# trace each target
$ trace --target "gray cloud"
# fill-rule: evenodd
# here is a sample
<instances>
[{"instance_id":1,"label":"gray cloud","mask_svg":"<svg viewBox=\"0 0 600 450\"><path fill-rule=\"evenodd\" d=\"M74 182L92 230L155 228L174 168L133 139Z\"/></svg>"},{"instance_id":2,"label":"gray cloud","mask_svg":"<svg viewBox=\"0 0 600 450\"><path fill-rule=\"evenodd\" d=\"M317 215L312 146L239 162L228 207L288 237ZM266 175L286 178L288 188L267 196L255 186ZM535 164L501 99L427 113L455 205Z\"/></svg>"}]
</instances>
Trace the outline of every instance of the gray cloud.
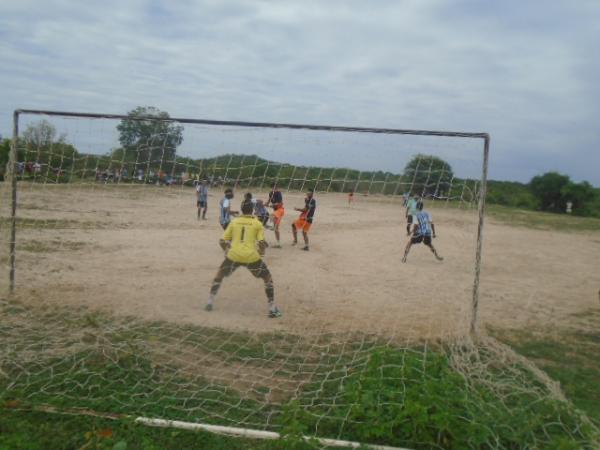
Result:
<instances>
[{"instance_id":1,"label":"gray cloud","mask_svg":"<svg viewBox=\"0 0 600 450\"><path fill-rule=\"evenodd\" d=\"M492 136L491 178L525 180L545 170L557 170L600 186L600 136L597 123L600 110L600 62L597 43L600 33L600 4L592 1L521 2L441 1L369 2L347 1L199 1L177 2L138 1L93 3L68 1L35 2L6 0L0 6L0 55L3 69L0 73L0 133L9 134L12 110L18 107L125 113L138 105L155 105L174 116L246 120L474 131L488 131Z\"/></svg>"}]
</instances>

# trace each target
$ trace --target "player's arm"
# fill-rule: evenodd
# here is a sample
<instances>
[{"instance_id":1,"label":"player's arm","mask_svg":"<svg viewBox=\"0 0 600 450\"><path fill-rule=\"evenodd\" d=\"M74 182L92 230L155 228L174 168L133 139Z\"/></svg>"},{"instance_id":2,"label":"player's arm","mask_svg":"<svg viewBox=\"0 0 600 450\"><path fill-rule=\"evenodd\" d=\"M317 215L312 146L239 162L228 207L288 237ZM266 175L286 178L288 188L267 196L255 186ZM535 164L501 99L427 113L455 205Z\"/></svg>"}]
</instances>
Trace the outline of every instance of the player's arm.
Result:
<instances>
[{"instance_id":1,"label":"player's arm","mask_svg":"<svg viewBox=\"0 0 600 450\"><path fill-rule=\"evenodd\" d=\"M230 215L234 215L234 216L239 214L239 212L237 211L233 211L230 206L226 207L225 209Z\"/></svg>"},{"instance_id":2,"label":"player's arm","mask_svg":"<svg viewBox=\"0 0 600 450\"><path fill-rule=\"evenodd\" d=\"M233 227L229 224L223 234L221 240L220 238L219 244L223 251L227 251L231 246L231 243L233 235L233 230L232 232Z\"/></svg>"},{"instance_id":3,"label":"player's arm","mask_svg":"<svg viewBox=\"0 0 600 450\"><path fill-rule=\"evenodd\" d=\"M268 244L265 240L257 241L258 251L261 257L265 255L266 248L268 248Z\"/></svg>"},{"instance_id":4,"label":"player's arm","mask_svg":"<svg viewBox=\"0 0 600 450\"><path fill-rule=\"evenodd\" d=\"M436 238L436 235L435 226L433 222L431 223L432 233L432 237L435 238Z\"/></svg>"},{"instance_id":5,"label":"player's arm","mask_svg":"<svg viewBox=\"0 0 600 450\"><path fill-rule=\"evenodd\" d=\"M264 232L264 227L259 223L258 222L257 229L256 237L257 241L257 245L258 251L262 258L262 256L264 256L266 248L268 247L268 244L265 239Z\"/></svg>"},{"instance_id":6,"label":"player's arm","mask_svg":"<svg viewBox=\"0 0 600 450\"><path fill-rule=\"evenodd\" d=\"M219 244L223 251L228 251L231 245L231 241L227 241L223 239L220 239Z\"/></svg>"}]
</instances>

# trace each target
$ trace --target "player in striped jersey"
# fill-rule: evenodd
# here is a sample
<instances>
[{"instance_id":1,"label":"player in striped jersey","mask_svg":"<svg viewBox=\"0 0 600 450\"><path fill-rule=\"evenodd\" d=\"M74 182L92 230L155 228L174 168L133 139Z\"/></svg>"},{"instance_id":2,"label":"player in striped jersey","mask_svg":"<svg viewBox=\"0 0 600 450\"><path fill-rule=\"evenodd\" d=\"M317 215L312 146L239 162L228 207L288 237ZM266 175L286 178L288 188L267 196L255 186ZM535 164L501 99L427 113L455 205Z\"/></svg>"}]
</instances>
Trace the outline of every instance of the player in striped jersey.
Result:
<instances>
[{"instance_id":1,"label":"player in striped jersey","mask_svg":"<svg viewBox=\"0 0 600 450\"><path fill-rule=\"evenodd\" d=\"M265 240L263 225L252 215L254 206L252 202L247 201L242 204L242 215L232 220L227 227L220 241L220 245L227 254L213 281L206 309L212 312L214 300L224 278L230 275L240 266L246 267L255 277L263 280L266 294L269 305L269 317L273 318L282 316L274 301L274 292L272 276L262 258L268 245Z\"/></svg>"},{"instance_id":2,"label":"player in striped jersey","mask_svg":"<svg viewBox=\"0 0 600 450\"><path fill-rule=\"evenodd\" d=\"M413 232L406 246L402 262L406 262L408 254L412 245L415 244L423 243L428 246L438 261L442 261L443 257L439 256L435 248L432 243L432 238L436 238L435 226L429 213L423 210L423 202L419 201L416 206L417 213L416 214L416 221L418 222L413 225Z\"/></svg>"}]
</instances>

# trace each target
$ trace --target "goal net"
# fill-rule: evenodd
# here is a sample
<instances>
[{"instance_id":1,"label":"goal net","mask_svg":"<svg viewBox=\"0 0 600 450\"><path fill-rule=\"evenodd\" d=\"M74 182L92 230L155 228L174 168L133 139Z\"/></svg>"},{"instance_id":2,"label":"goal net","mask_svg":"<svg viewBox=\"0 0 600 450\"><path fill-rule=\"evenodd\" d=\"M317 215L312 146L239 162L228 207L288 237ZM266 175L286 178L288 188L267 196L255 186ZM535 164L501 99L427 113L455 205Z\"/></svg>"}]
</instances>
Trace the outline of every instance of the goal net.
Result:
<instances>
[{"instance_id":1,"label":"goal net","mask_svg":"<svg viewBox=\"0 0 600 450\"><path fill-rule=\"evenodd\" d=\"M559 389L536 368L479 331L478 284L482 238L488 139L486 134L294 125L175 119L148 108L126 116L30 111L17 113L11 151L2 186L1 226L2 300L1 397L21 403L248 428L389 445L492 448L519 445L542 447L561 438L587 446L590 424L561 398ZM281 249L270 221L265 232L268 248L264 259L274 279L275 299L284 316L270 319L262 281L241 268L223 281L212 311L204 311L212 281L225 256L217 243L222 235L219 204L227 187L233 189L232 210L237 211L246 192L266 203L274 189L282 192L285 213L279 226ZM308 190L313 189L317 207L308 235L310 251L292 245L292 224L299 216ZM434 226L430 241L443 261L413 235L420 227L413 201L425 210ZM205 221L198 191L200 185L208 187ZM536 423L524 431L523 416ZM406 262L401 261L412 238Z\"/></svg>"}]
</instances>

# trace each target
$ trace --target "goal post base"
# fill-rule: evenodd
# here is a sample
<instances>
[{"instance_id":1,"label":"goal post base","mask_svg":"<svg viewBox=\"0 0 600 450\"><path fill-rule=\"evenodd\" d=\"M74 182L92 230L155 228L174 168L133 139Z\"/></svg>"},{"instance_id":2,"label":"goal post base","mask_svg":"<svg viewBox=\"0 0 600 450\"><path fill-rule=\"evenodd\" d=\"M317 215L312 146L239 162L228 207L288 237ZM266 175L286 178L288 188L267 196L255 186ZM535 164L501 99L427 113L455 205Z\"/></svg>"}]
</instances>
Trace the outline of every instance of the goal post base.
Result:
<instances>
[{"instance_id":1,"label":"goal post base","mask_svg":"<svg viewBox=\"0 0 600 450\"><path fill-rule=\"evenodd\" d=\"M145 418L147 417L137 417L134 422L154 427L174 428L193 431L201 430L216 434L255 439L261 439L276 440L282 438L280 433L268 431L206 424L172 420ZM314 440L318 441L321 445L329 447L352 448L366 448L374 450L411 450L405 448L368 444L351 441L303 436L303 439L307 441Z\"/></svg>"}]
</instances>

